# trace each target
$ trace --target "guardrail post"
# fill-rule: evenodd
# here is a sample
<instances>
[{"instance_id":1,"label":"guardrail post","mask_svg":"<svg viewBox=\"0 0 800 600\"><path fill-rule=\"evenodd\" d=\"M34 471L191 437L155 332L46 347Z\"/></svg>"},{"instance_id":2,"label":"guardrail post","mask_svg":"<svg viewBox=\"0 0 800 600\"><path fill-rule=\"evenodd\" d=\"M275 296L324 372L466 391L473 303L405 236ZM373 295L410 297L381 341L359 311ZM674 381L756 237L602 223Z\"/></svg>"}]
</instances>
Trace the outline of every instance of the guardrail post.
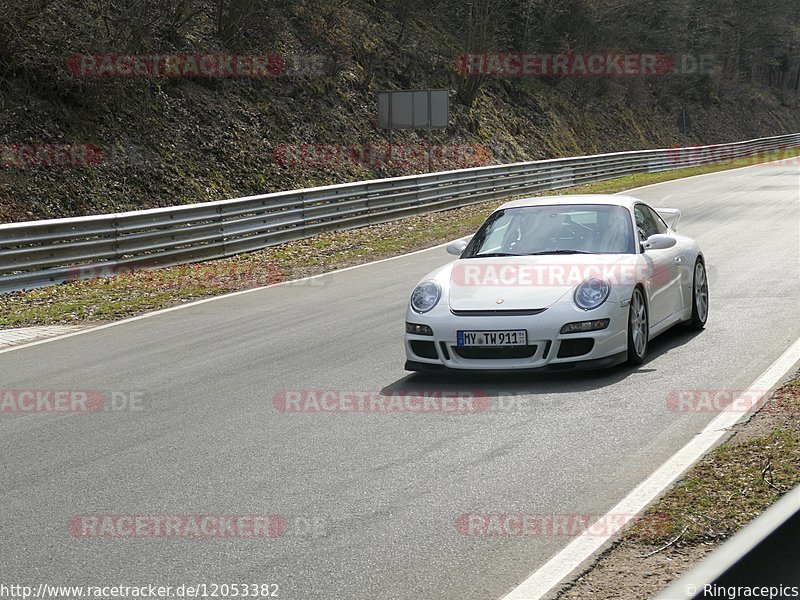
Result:
<instances>
[{"instance_id":1,"label":"guardrail post","mask_svg":"<svg viewBox=\"0 0 800 600\"><path fill-rule=\"evenodd\" d=\"M305 232L305 226L307 222L306 213L306 193L301 192L299 197L301 206L301 231Z\"/></svg>"},{"instance_id":2,"label":"guardrail post","mask_svg":"<svg viewBox=\"0 0 800 600\"><path fill-rule=\"evenodd\" d=\"M114 217L112 221L113 234L114 238L114 260L115 266L114 270L117 271L119 270L120 255L120 240L119 221L118 212Z\"/></svg>"},{"instance_id":3,"label":"guardrail post","mask_svg":"<svg viewBox=\"0 0 800 600\"><path fill-rule=\"evenodd\" d=\"M222 205L222 203L218 203L216 208L217 216L219 223L218 228L219 240L221 243L221 253L222 257L227 257L227 255L225 247L226 237L224 229L225 228L224 215Z\"/></svg>"}]
</instances>

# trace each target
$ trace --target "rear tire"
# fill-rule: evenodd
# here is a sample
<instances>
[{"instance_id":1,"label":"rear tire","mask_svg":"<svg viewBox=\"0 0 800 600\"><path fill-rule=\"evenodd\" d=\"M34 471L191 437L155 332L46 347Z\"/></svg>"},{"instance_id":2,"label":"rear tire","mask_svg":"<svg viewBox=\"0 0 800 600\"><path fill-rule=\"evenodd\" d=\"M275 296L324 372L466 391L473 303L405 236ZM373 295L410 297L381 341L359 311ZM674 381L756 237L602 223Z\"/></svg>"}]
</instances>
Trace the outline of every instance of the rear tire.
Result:
<instances>
[{"instance_id":1,"label":"rear tire","mask_svg":"<svg viewBox=\"0 0 800 600\"><path fill-rule=\"evenodd\" d=\"M648 315L647 308L641 288L635 287L633 293L629 307L629 313L627 333L627 363L633 365L639 365L643 363L645 359L648 345L649 329Z\"/></svg>"},{"instance_id":2,"label":"rear tire","mask_svg":"<svg viewBox=\"0 0 800 600\"><path fill-rule=\"evenodd\" d=\"M690 319L684 323L689 328L695 330L702 330L705 326L707 321L709 305L709 298L707 276L704 264L701 258L698 258L695 264L693 277L692 296L692 314Z\"/></svg>"}]
</instances>

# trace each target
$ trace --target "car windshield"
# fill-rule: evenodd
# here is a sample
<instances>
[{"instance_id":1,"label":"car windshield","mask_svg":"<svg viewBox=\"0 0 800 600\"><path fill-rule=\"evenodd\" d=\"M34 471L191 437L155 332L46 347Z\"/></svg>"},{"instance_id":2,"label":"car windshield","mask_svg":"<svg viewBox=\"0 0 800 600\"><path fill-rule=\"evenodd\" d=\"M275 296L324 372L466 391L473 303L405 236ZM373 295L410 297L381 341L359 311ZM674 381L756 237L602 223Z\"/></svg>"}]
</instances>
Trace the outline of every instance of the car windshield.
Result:
<instances>
[{"instance_id":1,"label":"car windshield","mask_svg":"<svg viewBox=\"0 0 800 600\"><path fill-rule=\"evenodd\" d=\"M570 204L510 208L493 213L477 232L466 248L461 258L500 256L523 256L545 254L629 254L634 252L634 240L630 213L625 207L613 205L578 205Z\"/></svg>"}]
</instances>

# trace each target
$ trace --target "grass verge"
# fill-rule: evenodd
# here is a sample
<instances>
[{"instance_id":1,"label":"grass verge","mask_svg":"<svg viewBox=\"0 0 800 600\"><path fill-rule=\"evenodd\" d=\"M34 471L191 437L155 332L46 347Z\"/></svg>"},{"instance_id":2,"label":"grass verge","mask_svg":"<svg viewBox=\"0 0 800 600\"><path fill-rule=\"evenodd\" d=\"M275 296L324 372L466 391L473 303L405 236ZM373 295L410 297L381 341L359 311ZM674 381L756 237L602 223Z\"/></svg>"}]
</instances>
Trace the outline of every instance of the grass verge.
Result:
<instances>
[{"instance_id":1,"label":"grass verge","mask_svg":"<svg viewBox=\"0 0 800 600\"><path fill-rule=\"evenodd\" d=\"M194 300L313 275L425 248L472 233L500 202L489 202L475 205L342 232L329 233L226 259L154 270L120 274L113 277L68 282L64 284L0 295L0 329L43 325L100 323L129 317ZM734 161L651 174L642 173L560 190L564 194L591 193L613 193L645 185L746 166L755 162L752 157ZM763 154L757 157L759 163L800 155L800 149Z\"/></svg>"}]
</instances>

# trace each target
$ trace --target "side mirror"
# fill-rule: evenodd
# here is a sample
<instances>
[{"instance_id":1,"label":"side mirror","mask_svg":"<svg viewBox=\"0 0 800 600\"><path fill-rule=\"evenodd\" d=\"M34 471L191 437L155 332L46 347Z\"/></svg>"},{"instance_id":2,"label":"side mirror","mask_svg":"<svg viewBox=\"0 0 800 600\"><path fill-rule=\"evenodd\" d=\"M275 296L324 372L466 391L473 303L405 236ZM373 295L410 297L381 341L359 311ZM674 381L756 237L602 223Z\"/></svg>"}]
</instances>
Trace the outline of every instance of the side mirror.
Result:
<instances>
[{"instance_id":1,"label":"side mirror","mask_svg":"<svg viewBox=\"0 0 800 600\"><path fill-rule=\"evenodd\" d=\"M671 248L676 245L677 241L675 237L665 234L654 234L642 242L642 247L645 251L650 250L659 250Z\"/></svg>"},{"instance_id":2,"label":"side mirror","mask_svg":"<svg viewBox=\"0 0 800 600\"><path fill-rule=\"evenodd\" d=\"M452 242L446 247L446 251L451 255L460 256L463 252L467 245L467 240L457 240Z\"/></svg>"}]
</instances>

